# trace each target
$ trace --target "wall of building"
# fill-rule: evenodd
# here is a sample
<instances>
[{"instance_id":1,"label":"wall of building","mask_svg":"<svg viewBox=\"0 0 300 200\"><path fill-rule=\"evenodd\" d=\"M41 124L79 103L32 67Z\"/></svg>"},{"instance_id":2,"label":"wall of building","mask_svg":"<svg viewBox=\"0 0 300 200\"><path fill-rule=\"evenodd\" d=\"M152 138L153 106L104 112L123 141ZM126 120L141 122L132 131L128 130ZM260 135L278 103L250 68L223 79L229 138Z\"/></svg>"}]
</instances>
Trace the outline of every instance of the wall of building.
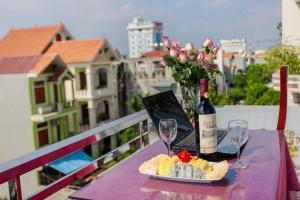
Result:
<instances>
[{"instance_id":1,"label":"wall of building","mask_svg":"<svg viewBox=\"0 0 300 200\"><path fill-rule=\"evenodd\" d=\"M0 124L1 128L0 139L0 163L10 160L27 153L34 151L34 141L32 127L32 123L30 118L31 114L29 95L28 78L23 74L17 75L13 75L0 75ZM35 172L32 172L22 177L23 184L22 186L25 195L34 191L37 189L37 176ZM7 195L8 189L7 183L0 186L0 197Z\"/></svg>"},{"instance_id":2,"label":"wall of building","mask_svg":"<svg viewBox=\"0 0 300 200\"><path fill-rule=\"evenodd\" d=\"M300 1L298 0L298 4L297 2L296 4L297 0L282 0L282 43L284 44L300 46Z\"/></svg>"}]
</instances>

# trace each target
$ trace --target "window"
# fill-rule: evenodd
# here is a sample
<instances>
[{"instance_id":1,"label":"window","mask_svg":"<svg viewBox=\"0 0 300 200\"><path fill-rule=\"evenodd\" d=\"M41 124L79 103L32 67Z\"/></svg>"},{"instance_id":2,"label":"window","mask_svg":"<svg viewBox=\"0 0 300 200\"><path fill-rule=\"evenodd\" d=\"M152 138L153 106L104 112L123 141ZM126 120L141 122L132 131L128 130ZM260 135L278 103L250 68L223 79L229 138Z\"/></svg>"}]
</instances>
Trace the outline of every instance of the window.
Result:
<instances>
[{"instance_id":1,"label":"window","mask_svg":"<svg viewBox=\"0 0 300 200\"><path fill-rule=\"evenodd\" d=\"M98 73L99 81L99 87L102 88L107 87L108 83L107 82L107 69L105 68L100 68Z\"/></svg>"},{"instance_id":2,"label":"window","mask_svg":"<svg viewBox=\"0 0 300 200\"><path fill-rule=\"evenodd\" d=\"M61 41L62 39L62 38L61 34L57 33L56 36L56 41Z\"/></svg>"},{"instance_id":3,"label":"window","mask_svg":"<svg viewBox=\"0 0 300 200\"><path fill-rule=\"evenodd\" d=\"M38 82L34 82L34 89L35 99L35 103L38 104L44 103L46 102L45 91L45 85L44 81L36 81Z\"/></svg>"},{"instance_id":4,"label":"window","mask_svg":"<svg viewBox=\"0 0 300 200\"><path fill-rule=\"evenodd\" d=\"M72 37L68 36L67 35L66 40L71 40L71 38Z\"/></svg>"},{"instance_id":5,"label":"window","mask_svg":"<svg viewBox=\"0 0 300 200\"><path fill-rule=\"evenodd\" d=\"M41 147L49 144L49 140L48 131L47 123L46 122L44 123L38 124L37 127L38 139L38 143L39 147Z\"/></svg>"}]
</instances>

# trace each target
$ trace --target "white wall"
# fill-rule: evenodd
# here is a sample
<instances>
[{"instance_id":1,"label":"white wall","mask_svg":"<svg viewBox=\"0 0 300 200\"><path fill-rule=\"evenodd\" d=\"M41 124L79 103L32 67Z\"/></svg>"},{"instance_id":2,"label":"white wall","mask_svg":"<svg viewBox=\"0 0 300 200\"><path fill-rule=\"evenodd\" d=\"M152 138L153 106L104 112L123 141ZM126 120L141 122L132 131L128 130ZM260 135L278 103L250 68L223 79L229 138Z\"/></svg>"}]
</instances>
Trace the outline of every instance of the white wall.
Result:
<instances>
[{"instance_id":1,"label":"white wall","mask_svg":"<svg viewBox=\"0 0 300 200\"><path fill-rule=\"evenodd\" d=\"M215 106L217 114L217 126L221 128L226 128L229 120L236 119L243 119L248 121L249 128L254 129L268 129L275 130L277 126L278 114L279 110L279 106L221 106L219 107ZM286 130L294 130L299 137L300 135L300 106L289 106L287 112Z\"/></svg>"},{"instance_id":2,"label":"white wall","mask_svg":"<svg viewBox=\"0 0 300 200\"><path fill-rule=\"evenodd\" d=\"M291 45L300 46L300 3L296 4L296 0L282 0L282 35L282 43Z\"/></svg>"},{"instance_id":3,"label":"white wall","mask_svg":"<svg viewBox=\"0 0 300 200\"><path fill-rule=\"evenodd\" d=\"M29 97L28 79L24 73L19 75L0 75L0 163L13 159L21 155L34 151L34 144L32 127L32 123L30 119L31 113L31 107ZM36 173L32 172L32 173L22 177L23 185L22 183L23 190L23 194L27 194L36 190L37 186L37 178ZM8 189L7 183L2 185L0 185L0 197L4 196Z\"/></svg>"}]
</instances>

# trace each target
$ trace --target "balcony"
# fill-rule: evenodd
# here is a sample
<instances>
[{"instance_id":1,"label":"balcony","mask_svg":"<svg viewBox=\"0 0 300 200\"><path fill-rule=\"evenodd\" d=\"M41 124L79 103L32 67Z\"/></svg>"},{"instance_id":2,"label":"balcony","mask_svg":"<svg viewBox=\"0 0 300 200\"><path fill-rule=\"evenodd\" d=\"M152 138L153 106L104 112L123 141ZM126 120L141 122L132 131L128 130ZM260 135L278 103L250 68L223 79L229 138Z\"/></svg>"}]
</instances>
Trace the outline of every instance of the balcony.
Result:
<instances>
[{"instance_id":1,"label":"balcony","mask_svg":"<svg viewBox=\"0 0 300 200\"><path fill-rule=\"evenodd\" d=\"M48 120L63 116L68 114L71 112L76 112L75 101L73 100L69 101L65 101L64 103L59 103L47 105L39 106L37 109L37 113L32 115L30 119L34 122L44 122Z\"/></svg>"},{"instance_id":2,"label":"balcony","mask_svg":"<svg viewBox=\"0 0 300 200\"><path fill-rule=\"evenodd\" d=\"M11 190L12 199L17 195L21 196L20 180L20 176L42 166L45 166L53 161L64 157L83 148L112 136L125 129L134 125L138 125L139 129L139 134L128 142L98 158L94 159L94 161L80 168L69 174L64 176L42 189L26 197L32 199L43 199L69 185L76 180L81 179L94 171L89 167L92 166L97 169L117 156L127 151L130 147L135 146L142 148L147 144L144 138L150 136L150 142L157 140L156 134L149 131L150 121L146 111L141 111L113 121L93 129L41 149L0 165L0 184L7 182L11 185ZM228 120L233 119L246 119L249 123L249 129L275 129L278 115L278 106L225 106L221 107L216 107L217 117L217 125L221 128L226 128ZM299 137L300 129L298 122L300 107L288 107L286 129L295 131L298 138ZM300 167L299 158L295 164ZM143 123L146 119L147 123Z\"/></svg>"},{"instance_id":3,"label":"balcony","mask_svg":"<svg viewBox=\"0 0 300 200\"><path fill-rule=\"evenodd\" d=\"M110 96L115 94L114 90L110 88L101 88L94 90L93 95L94 96L89 95L89 94L87 90L79 90L75 91L75 98L78 100L85 100L93 98L98 98Z\"/></svg>"},{"instance_id":4,"label":"balcony","mask_svg":"<svg viewBox=\"0 0 300 200\"><path fill-rule=\"evenodd\" d=\"M75 98L78 99L88 99L89 98L88 95L88 91L86 90L78 90L76 91L75 92Z\"/></svg>"},{"instance_id":5,"label":"balcony","mask_svg":"<svg viewBox=\"0 0 300 200\"><path fill-rule=\"evenodd\" d=\"M44 115L52 112L55 111L55 106L53 105L47 105L43 106L39 106L37 109L37 113L40 115Z\"/></svg>"},{"instance_id":6,"label":"balcony","mask_svg":"<svg viewBox=\"0 0 300 200\"><path fill-rule=\"evenodd\" d=\"M93 171L92 169L98 168L102 165L109 162L114 158L130 149L131 147L142 148L148 143L149 125L148 116L145 111L140 111L142 112L135 113L111 122L91 130L85 132L49 146L43 148L32 153L16 158L15 160L9 161L0 165L0 184L8 182L10 186L10 198L13 199L22 199L20 181L20 176L41 167L75 152L106 138L115 135L125 129L134 125L138 125L139 129L139 133L136 137L98 158L97 158L92 162L82 167L52 183L44 188L24 198L37 199L43 199L63 188L79 178L81 178Z\"/></svg>"}]
</instances>

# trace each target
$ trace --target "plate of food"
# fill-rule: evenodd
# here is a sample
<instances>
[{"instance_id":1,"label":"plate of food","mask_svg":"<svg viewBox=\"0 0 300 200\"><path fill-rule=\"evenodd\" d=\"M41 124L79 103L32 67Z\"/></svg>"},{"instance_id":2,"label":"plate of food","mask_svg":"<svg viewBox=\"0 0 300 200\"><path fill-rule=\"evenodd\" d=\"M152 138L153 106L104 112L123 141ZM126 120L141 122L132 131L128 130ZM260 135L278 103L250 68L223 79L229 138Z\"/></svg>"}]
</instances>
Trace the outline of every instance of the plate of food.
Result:
<instances>
[{"instance_id":1,"label":"plate of food","mask_svg":"<svg viewBox=\"0 0 300 200\"><path fill-rule=\"evenodd\" d=\"M200 183L209 183L223 179L227 172L229 168L229 164L226 160L219 162L209 162L203 159L199 158L195 156L191 156L187 150L183 150L179 155L169 156L164 154L160 154L145 162L140 165L139 170L141 174L147 175L151 177L168 180L175 181L187 182Z\"/></svg>"}]
</instances>

